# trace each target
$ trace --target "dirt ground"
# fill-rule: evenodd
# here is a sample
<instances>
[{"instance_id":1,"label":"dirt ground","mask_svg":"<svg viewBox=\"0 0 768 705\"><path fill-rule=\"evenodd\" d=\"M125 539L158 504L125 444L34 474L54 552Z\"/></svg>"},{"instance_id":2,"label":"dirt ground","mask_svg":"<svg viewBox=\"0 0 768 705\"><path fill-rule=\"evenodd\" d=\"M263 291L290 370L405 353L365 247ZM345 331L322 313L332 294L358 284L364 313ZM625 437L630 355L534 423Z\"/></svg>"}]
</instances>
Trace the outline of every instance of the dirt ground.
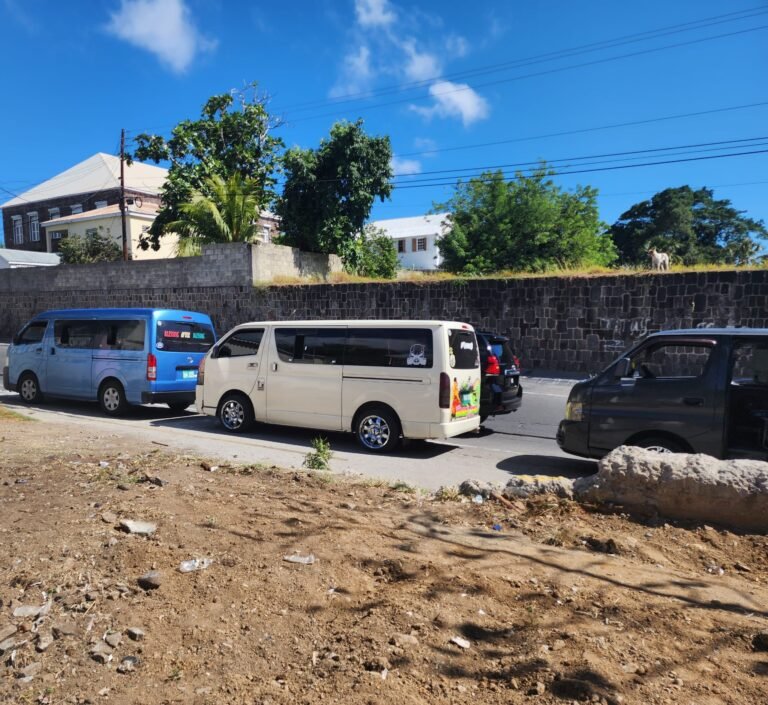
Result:
<instances>
[{"instance_id":1,"label":"dirt ground","mask_svg":"<svg viewBox=\"0 0 768 705\"><path fill-rule=\"evenodd\" d=\"M678 703L686 705L759 704L768 702L768 654L752 642L768 625L768 539L704 526L688 526L603 513L549 497L507 508L493 502L442 501L383 483L355 483L328 473L290 472L265 467L209 467L214 461L170 454L157 445L138 446L117 436L98 436L71 426L25 421L0 411L0 703L212 704L425 703ZM127 533L118 526L125 519L154 523L157 529L149 537ZM179 572L181 561L211 557L212 565L196 572ZM153 586L136 582L149 571L157 571ZM285 558L311 556L316 562L302 565Z\"/></svg>"}]
</instances>

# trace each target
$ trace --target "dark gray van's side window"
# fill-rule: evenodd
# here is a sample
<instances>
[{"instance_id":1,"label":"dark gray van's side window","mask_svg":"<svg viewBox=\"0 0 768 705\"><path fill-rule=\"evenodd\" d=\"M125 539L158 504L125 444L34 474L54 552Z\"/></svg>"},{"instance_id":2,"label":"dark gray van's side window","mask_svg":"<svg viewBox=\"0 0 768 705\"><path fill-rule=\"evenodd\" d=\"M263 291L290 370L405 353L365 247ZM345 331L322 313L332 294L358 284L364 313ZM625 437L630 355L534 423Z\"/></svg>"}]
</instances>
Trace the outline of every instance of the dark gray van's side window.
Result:
<instances>
[{"instance_id":1,"label":"dark gray van's side window","mask_svg":"<svg viewBox=\"0 0 768 705\"><path fill-rule=\"evenodd\" d=\"M699 343L683 344L676 342L646 346L631 357L633 376L640 378L695 378L703 375L714 345L710 343Z\"/></svg>"},{"instance_id":2,"label":"dark gray van's side window","mask_svg":"<svg viewBox=\"0 0 768 705\"><path fill-rule=\"evenodd\" d=\"M32 344L40 342L43 338L48 324L47 321L33 321L22 330L17 337L15 344L23 345L24 344Z\"/></svg>"},{"instance_id":3,"label":"dark gray van's side window","mask_svg":"<svg viewBox=\"0 0 768 705\"><path fill-rule=\"evenodd\" d=\"M733 364L731 378L731 382L735 384L764 385L768 386L768 340L766 341L739 341L735 344L733 354Z\"/></svg>"},{"instance_id":4,"label":"dark gray van's side window","mask_svg":"<svg viewBox=\"0 0 768 705\"><path fill-rule=\"evenodd\" d=\"M275 337L278 354L281 360L292 363L341 365L343 360L343 352L346 335L346 329L316 328L275 328Z\"/></svg>"},{"instance_id":5,"label":"dark gray van's side window","mask_svg":"<svg viewBox=\"0 0 768 705\"><path fill-rule=\"evenodd\" d=\"M479 350L476 338L474 332L467 330L449 329L449 363L452 369L472 369L479 366Z\"/></svg>"},{"instance_id":6,"label":"dark gray van's side window","mask_svg":"<svg viewBox=\"0 0 768 705\"><path fill-rule=\"evenodd\" d=\"M227 338L224 342L219 345L218 353L217 357L235 357L257 355L264 333L264 329L244 329L236 332Z\"/></svg>"},{"instance_id":7,"label":"dark gray van's side window","mask_svg":"<svg viewBox=\"0 0 768 705\"><path fill-rule=\"evenodd\" d=\"M344 365L391 367L410 367L431 368L433 364L433 338L432 331L428 329L406 328L395 329L375 328L349 328L345 352Z\"/></svg>"},{"instance_id":8,"label":"dark gray van's side window","mask_svg":"<svg viewBox=\"0 0 768 705\"><path fill-rule=\"evenodd\" d=\"M54 326L54 339L56 346L64 348L75 349L90 349L94 347L94 341L100 328L103 324L98 321L87 321L77 320L65 321L55 321Z\"/></svg>"}]
</instances>

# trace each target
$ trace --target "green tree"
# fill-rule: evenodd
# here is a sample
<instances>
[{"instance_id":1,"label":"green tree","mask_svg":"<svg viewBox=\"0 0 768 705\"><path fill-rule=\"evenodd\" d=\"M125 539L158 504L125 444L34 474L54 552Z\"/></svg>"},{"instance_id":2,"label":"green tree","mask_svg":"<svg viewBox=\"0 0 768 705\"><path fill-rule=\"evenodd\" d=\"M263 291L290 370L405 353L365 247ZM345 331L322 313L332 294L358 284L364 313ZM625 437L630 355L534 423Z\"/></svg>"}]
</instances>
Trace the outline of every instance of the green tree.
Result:
<instances>
[{"instance_id":1,"label":"green tree","mask_svg":"<svg viewBox=\"0 0 768 705\"><path fill-rule=\"evenodd\" d=\"M72 236L64 238L60 241L59 250L62 263L67 264L85 264L89 263L118 261L122 259L122 248L117 242L110 238L95 233L84 236Z\"/></svg>"},{"instance_id":2,"label":"green tree","mask_svg":"<svg viewBox=\"0 0 768 705\"><path fill-rule=\"evenodd\" d=\"M376 198L383 200L391 194L391 163L392 153L389 137L371 137L364 132L362 119L354 123L340 122L332 126L329 139L323 139L318 149L302 149L297 147L287 151L283 158L286 180L282 196L278 199L276 210L282 221L282 243L308 251L339 254L345 263L354 262L356 234L361 232Z\"/></svg>"},{"instance_id":3,"label":"green tree","mask_svg":"<svg viewBox=\"0 0 768 705\"><path fill-rule=\"evenodd\" d=\"M437 241L443 259L443 268L455 273L480 274L509 269L519 271L541 272L547 269L611 264L615 258L615 250L599 219L596 189L578 186L574 192L562 191L549 177L551 172L543 165L529 176L517 173L514 180L506 180L501 171L487 172L466 182L459 182L452 198L447 203L435 205L435 210L448 210L448 232Z\"/></svg>"},{"instance_id":4,"label":"green tree","mask_svg":"<svg viewBox=\"0 0 768 705\"><path fill-rule=\"evenodd\" d=\"M225 242L251 242L256 240L258 229L260 186L255 179L243 178L237 171L226 180L217 175L206 180L204 192L196 190L190 202L179 205L179 220L168 222L166 232L175 232L179 234L177 253L182 256L199 254L202 244Z\"/></svg>"},{"instance_id":5,"label":"green tree","mask_svg":"<svg viewBox=\"0 0 768 705\"><path fill-rule=\"evenodd\" d=\"M267 111L266 100L256 94L256 84L252 83L242 91L234 90L229 93L213 96L203 105L200 120L182 120L173 129L169 140L157 135L141 134L136 137L137 147L133 155L134 159L156 162L170 162L168 177L162 188L162 207L142 245L145 249L149 246L159 250L159 238L168 230L168 223L180 221L182 204L190 203L197 192L209 197L214 195L208 190L212 177L217 176L226 180L235 173L253 183L252 193L260 208L266 206L275 196L273 188L276 182L276 163L284 142L271 133L282 123Z\"/></svg>"},{"instance_id":6,"label":"green tree","mask_svg":"<svg viewBox=\"0 0 768 705\"><path fill-rule=\"evenodd\" d=\"M670 254L685 265L704 264L745 264L753 261L761 248L756 239L768 237L764 223L744 216L744 211L735 210L728 199L716 200L711 189L703 188L694 191L688 185L661 191L650 199L637 204L621 215L609 231L618 249L622 263L645 264L648 259L647 251L652 247Z\"/></svg>"},{"instance_id":7,"label":"green tree","mask_svg":"<svg viewBox=\"0 0 768 705\"><path fill-rule=\"evenodd\" d=\"M399 264L396 248L392 240L382 229L367 225L355 243L354 261L349 269L361 276L379 278L392 279L396 277Z\"/></svg>"}]
</instances>

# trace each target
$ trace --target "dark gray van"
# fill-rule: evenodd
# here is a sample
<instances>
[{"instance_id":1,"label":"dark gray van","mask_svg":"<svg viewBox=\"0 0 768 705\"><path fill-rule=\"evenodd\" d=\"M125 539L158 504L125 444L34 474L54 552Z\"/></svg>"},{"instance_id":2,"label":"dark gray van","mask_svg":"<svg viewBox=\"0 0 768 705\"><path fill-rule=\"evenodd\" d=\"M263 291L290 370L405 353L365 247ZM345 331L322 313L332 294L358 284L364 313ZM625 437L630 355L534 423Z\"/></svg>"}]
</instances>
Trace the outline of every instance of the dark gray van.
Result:
<instances>
[{"instance_id":1,"label":"dark gray van","mask_svg":"<svg viewBox=\"0 0 768 705\"><path fill-rule=\"evenodd\" d=\"M563 451L584 457L599 458L620 445L633 445L665 452L687 452L704 453L719 458L744 457L768 460L768 329L720 328L669 331L653 334L631 348L601 373L573 386L566 407L566 416L559 426L557 440Z\"/></svg>"}]
</instances>

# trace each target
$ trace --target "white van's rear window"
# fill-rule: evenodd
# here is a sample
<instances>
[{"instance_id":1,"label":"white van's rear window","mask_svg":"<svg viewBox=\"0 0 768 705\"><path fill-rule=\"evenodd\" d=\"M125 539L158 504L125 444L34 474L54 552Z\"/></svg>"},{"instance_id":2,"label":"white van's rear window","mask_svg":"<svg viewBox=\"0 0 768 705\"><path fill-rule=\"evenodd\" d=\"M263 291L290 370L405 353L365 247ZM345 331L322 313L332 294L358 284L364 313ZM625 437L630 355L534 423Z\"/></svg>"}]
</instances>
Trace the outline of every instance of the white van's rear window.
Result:
<instances>
[{"instance_id":1,"label":"white van's rear window","mask_svg":"<svg viewBox=\"0 0 768 705\"><path fill-rule=\"evenodd\" d=\"M210 325L202 323L161 320L157 322L156 339L155 345L158 350L170 352L207 352L214 342L214 333Z\"/></svg>"},{"instance_id":2,"label":"white van's rear window","mask_svg":"<svg viewBox=\"0 0 768 705\"><path fill-rule=\"evenodd\" d=\"M476 337L473 331L469 330L449 329L449 363L452 369L473 369L479 366L479 350Z\"/></svg>"}]
</instances>

